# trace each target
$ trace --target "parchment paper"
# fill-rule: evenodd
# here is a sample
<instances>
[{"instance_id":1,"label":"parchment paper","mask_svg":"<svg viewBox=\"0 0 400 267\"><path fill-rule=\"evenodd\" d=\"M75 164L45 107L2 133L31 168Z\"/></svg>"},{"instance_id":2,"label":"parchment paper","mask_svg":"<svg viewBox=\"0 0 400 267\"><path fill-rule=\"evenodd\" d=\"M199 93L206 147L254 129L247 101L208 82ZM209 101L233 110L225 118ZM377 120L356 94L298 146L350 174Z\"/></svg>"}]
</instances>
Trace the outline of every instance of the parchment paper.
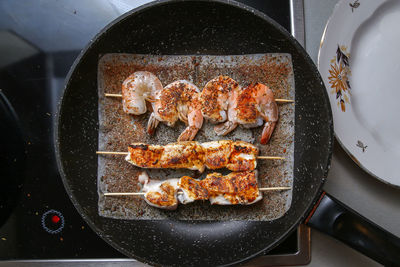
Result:
<instances>
[{"instance_id":1,"label":"parchment paper","mask_svg":"<svg viewBox=\"0 0 400 267\"><path fill-rule=\"evenodd\" d=\"M226 56L170 56L119 54L106 54L99 60L98 69L99 121L99 150L116 151L126 151L129 144L135 142L143 142L162 145L175 141L186 126L181 122L172 128L160 123L154 136L148 136L145 130L150 113L138 116L129 115L123 112L121 98L105 98L104 93L121 93L121 85L125 78L135 71L147 70L158 76L164 86L178 79L185 79L197 85L200 91L209 80L219 75L227 75L233 78L243 87L252 82L260 82L269 86L273 91L276 98L294 99L295 95L292 63L290 54L269 54L238 55ZM183 220L243 220L266 221L281 217L289 208L291 203L292 191L276 192L263 192L263 200L253 205L245 206L211 206L208 201L203 202L199 201L186 205L180 205L176 211L167 211L148 206L141 196L104 197L103 192L136 192L140 190L137 179L137 174L143 170L132 165L125 161L123 156L98 156L98 191L99 195L98 210L101 216L120 219L164 219L168 218ZM241 140L256 144L260 149L260 155L269 155L284 156L286 161L258 160L259 187L282 186L293 186L294 123L294 104L278 104L280 117L271 139L267 145L260 145L259 141L262 128L248 129L239 127L231 133L224 137L217 136L213 130L214 125L205 121L195 140L201 142L224 139ZM163 170L147 170L151 178L163 179L187 175L195 177L197 173L187 170ZM228 170L217 170L226 174ZM204 178L208 171L198 178Z\"/></svg>"}]
</instances>

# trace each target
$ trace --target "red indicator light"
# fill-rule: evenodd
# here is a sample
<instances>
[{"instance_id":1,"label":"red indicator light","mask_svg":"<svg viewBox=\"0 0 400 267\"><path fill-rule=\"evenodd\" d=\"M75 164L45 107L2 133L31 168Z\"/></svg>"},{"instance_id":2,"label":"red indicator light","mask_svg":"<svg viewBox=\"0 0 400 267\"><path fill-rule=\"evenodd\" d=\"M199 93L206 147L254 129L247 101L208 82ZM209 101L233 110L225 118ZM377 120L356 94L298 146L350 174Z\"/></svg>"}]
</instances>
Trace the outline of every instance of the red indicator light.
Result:
<instances>
[{"instance_id":1,"label":"red indicator light","mask_svg":"<svg viewBox=\"0 0 400 267\"><path fill-rule=\"evenodd\" d=\"M60 221L60 217L56 215L54 215L51 217L51 221L55 224L59 222Z\"/></svg>"}]
</instances>

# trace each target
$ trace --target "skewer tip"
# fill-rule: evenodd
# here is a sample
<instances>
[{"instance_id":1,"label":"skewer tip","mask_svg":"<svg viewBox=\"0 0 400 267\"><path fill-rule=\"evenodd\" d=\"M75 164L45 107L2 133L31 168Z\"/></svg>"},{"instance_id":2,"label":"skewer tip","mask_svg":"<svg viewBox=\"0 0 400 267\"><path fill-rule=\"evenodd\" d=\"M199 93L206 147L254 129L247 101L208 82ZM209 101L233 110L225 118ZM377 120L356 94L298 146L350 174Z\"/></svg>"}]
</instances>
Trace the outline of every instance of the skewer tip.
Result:
<instances>
[{"instance_id":1,"label":"skewer tip","mask_svg":"<svg viewBox=\"0 0 400 267\"><path fill-rule=\"evenodd\" d=\"M294 100L286 99L275 99L275 102L282 103L294 103Z\"/></svg>"},{"instance_id":2,"label":"skewer tip","mask_svg":"<svg viewBox=\"0 0 400 267\"><path fill-rule=\"evenodd\" d=\"M285 159L284 157L274 156L257 156L257 159L273 160L285 160Z\"/></svg>"},{"instance_id":3,"label":"skewer tip","mask_svg":"<svg viewBox=\"0 0 400 267\"><path fill-rule=\"evenodd\" d=\"M124 152L108 151L96 151L96 154L101 155L127 155L130 153L128 152Z\"/></svg>"},{"instance_id":4,"label":"skewer tip","mask_svg":"<svg viewBox=\"0 0 400 267\"><path fill-rule=\"evenodd\" d=\"M259 188L259 191L280 191L293 189L290 187L268 187L266 188Z\"/></svg>"},{"instance_id":5,"label":"skewer tip","mask_svg":"<svg viewBox=\"0 0 400 267\"><path fill-rule=\"evenodd\" d=\"M116 192L114 193L103 193L104 196L141 196L146 194L143 192Z\"/></svg>"},{"instance_id":6,"label":"skewer tip","mask_svg":"<svg viewBox=\"0 0 400 267\"><path fill-rule=\"evenodd\" d=\"M122 97L122 94L116 94L108 93L104 93L104 96L107 97L118 97L116 98Z\"/></svg>"}]
</instances>

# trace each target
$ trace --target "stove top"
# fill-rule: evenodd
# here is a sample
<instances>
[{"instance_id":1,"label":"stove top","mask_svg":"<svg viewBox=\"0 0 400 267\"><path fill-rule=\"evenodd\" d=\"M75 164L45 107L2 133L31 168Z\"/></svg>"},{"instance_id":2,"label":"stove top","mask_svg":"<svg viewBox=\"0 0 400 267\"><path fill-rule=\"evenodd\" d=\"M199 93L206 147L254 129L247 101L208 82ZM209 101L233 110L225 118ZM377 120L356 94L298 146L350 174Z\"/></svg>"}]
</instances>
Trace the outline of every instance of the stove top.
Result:
<instances>
[{"instance_id":1,"label":"stove top","mask_svg":"<svg viewBox=\"0 0 400 267\"><path fill-rule=\"evenodd\" d=\"M0 171L1 175L0 214L0 260L87 259L122 259L127 258L111 247L92 231L77 212L64 189L56 164L53 140L55 115L58 101L63 88L66 75L75 58L90 39L108 23L120 15L146 1L115 0L91 1L26 1L22 2L5 0L0 5ZM291 264L305 264L309 259L310 235L307 227L301 227L279 246L267 254L268 262L275 264L289 264L281 259L292 259ZM294 20L291 16L292 5L291 1L270 1L240 1L264 12L290 31ZM265 257L261 257L252 262L252 266L262 263ZM297 261L292 260L297 255Z\"/></svg>"}]
</instances>

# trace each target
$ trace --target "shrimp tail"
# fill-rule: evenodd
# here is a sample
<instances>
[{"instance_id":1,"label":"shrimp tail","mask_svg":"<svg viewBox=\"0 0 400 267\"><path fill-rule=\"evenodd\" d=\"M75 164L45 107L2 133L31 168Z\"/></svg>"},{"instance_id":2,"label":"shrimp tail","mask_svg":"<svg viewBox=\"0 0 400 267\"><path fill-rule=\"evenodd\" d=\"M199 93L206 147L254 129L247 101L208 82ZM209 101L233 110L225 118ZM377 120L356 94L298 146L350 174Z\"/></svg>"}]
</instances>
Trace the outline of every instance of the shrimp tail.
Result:
<instances>
[{"instance_id":1,"label":"shrimp tail","mask_svg":"<svg viewBox=\"0 0 400 267\"><path fill-rule=\"evenodd\" d=\"M185 114L181 112L178 113L178 118L186 124L188 124L187 112L186 114Z\"/></svg>"},{"instance_id":2,"label":"shrimp tail","mask_svg":"<svg viewBox=\"0 0 400 267\"><path fill-rule=\"evenodd\" d=\"M235 129L238 125L237 123L233 123L232 121L226 121L225 123L221 123L221 124L215 126L214 129L215 133L218 135L226 135Z\"/></svg>"},{"instance_id":3,"label":"shrimp tail","mask_svg":"<svg viewBox=\"0 0 400 267\"><path fill-rule=\"evenodd\" d=\"M147 126L147 133L151 135L153 135L160 121L156 118L154 112L152 112L148 121Z\"/></svg>"},{"instance_id":4,"label":"shrimp tail","mask_svg":"<svg viewBox=\"0 0 400 267\"><path fill-rule=\"evenodd\" d=\"M186 120L180 119L184 121L184 122L188 124L187 128L182 132L178 138L178 141L190 141L194 139L197 133L201 128L203 124L203 116L200 109L196 105L197 102L194 102L192 107L190 107L190 109L189 113L184 109L181 110L180 115L185 114L187 115L183 118Z\"/></svg>"},{"instance_id":5,"label":"shrimp tail","mask_svg":"<svg viewBox=\"0 0 400 267\"><path fill-rule=\"evenodd\" d=\"M154 97L152 96L146 96L146 98L145 98L148 102L153 103L154 103L158 100Z\"/></svg>"},{"instance_id":6,"label":"shrimp tail","mask_svg":"<svg viewBox=\"0 0 400 267\"><path fill-rule=\"evenodd\" d=\"M270 139L271 136L273 132L277 122L266 121L264 126L261 137L260 143L263 144L267 144Z\"/></svg>"},{"instance_id":7,"label":"shrimp tail","mask_svg":"<svg viewBox=\"0 0 400 267\"><path fill-rule=\"evenodd\" d=\"M180 135L178 138L178 142L183 141L190 141L194 139L199 129L193 126L188 126Z\"/></svg>"}]
</instances>

